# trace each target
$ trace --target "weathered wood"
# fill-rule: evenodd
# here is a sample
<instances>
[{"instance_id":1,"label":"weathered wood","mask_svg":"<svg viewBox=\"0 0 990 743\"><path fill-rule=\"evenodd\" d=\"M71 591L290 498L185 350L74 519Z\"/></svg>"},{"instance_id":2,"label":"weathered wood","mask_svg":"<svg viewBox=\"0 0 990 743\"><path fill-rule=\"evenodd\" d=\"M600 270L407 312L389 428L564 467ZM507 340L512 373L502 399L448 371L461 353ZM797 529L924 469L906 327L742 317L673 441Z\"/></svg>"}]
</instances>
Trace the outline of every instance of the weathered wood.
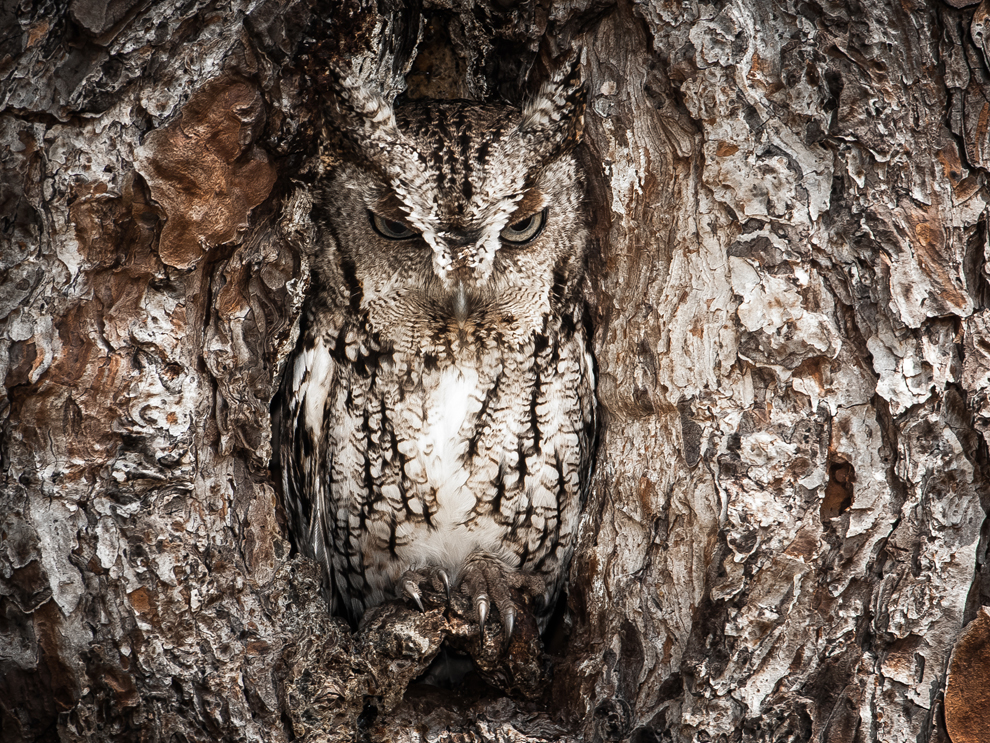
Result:
<instances>
[{"instance_id":1,"label":"weathered wood","mask_svg":"<svg viewBox=\"0 0 990 743\"><path fill-rule=\"evenodd\" d=\"M437 740L450 733L477 740L781 741L941 741L973 734L966 708L981 698L957 675L942 710L952 645L990 599L985 522L990 499L990 325L987 292L990 3L639 3L340 3L324 9L304 0L223 3L29 3L0 18L0 443L0 740ZM307 187L334 158L320 147L320 65L331 59L371 69L391 94L516 99L550 57L580 48L590 95L586 148L596 247L591 269L602 427L594 484L570 578L567 617L551 645L552 679L538 702L475 684L455 693L408 686L455 628L432 613L387 606L355 632L326 614L314 566L290 555L272 481L269 407L307 285L314 246ZM956 674L982 669L982 625L975 622L955 655ZM526 657L515 666L533 694L539 675Z\"/></svg>"}]
</instances>

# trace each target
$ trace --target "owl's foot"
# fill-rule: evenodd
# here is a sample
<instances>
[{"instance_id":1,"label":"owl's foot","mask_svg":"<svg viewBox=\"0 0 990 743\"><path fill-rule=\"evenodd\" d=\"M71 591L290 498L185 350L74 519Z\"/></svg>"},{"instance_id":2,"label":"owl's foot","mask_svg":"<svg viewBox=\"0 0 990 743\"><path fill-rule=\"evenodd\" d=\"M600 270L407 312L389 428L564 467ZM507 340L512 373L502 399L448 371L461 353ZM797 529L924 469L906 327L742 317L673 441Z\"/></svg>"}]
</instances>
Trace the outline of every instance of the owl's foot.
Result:
<instances>
[{"instance_id":1,"label":"owl's foot","mask_svg":"<svg viewBox=\"0 0 990 743\"><path fill-rule=\"evenodd\" d=\"M492 554L479 552L470 556L461 569L446 615L450 632L447 638L448 646L470 657L479 675L488 683L509 693L535 699L545 692L547 679L537 612L545 609L546 584L542 579L527 572L516 570Z\"/></svg>"},{"instance_id":2,"label":"owl's foot","mask_svg":"<svg viewBox=\"0 0 990 743\"><path fill-rule=\"evenodd\" d=\"M436 567L427 567L417 570L409 570L404 573L399 582L400 595L412 599L421 611L427 611L424 602L424 596L431 606L444 606L449 600L451 591L449 577L443 569ZM436 594L442 594L444 598L440 602L433 600Z\"/></svg>"},{"instance_id":3,"label":"owl's foot","mask_svg":"<svg viewBox=\"0 0 990 743\"><path fill-rule=\"evenodd\" d=\"M545 692L547 677L536 611L545 610L546 586L544 580L528 572L516 570L497 557L487 552L476 552L468 558L456 575L434 565L404 572L394 588L399 598L417 607L428 616L444 618L444 642L451 651L465 655L473 661L474 668L486 682L509 693L535 699Z\"/></svg>"},{"instance_id":4,"label":"owl's foot","mask_svg":"<svg viewBox=\"0 0 990 743\"><path fill-rule=\"evenodd\" d=\"M501 560L486 553L476 553L469 558L463 570L459 591L470 599L478 619L481 644L486 645L486 625L492 603L497 610L501 621L505 642L509 643L516 625L517 605L513 593L518 592L531 597L542 596L545 590L545 582L537 576L510 568Z\"/></svg>"}]
</instances>

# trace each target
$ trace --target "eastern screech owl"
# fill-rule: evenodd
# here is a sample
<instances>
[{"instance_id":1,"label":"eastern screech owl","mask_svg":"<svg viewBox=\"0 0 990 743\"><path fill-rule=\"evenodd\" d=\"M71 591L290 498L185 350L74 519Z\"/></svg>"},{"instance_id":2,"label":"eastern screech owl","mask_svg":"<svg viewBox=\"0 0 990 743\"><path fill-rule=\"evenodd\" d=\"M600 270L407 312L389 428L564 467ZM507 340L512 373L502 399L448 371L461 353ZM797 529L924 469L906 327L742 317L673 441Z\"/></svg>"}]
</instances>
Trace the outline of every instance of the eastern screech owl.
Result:
<instances>
[{"instance_id":1,"label":"eastern screech owl","mask_svg":"<svg viewBox=\"0 0 990 743\"><path fill-rule=\"evenodd\" d=\"M563 69L520 108L455 101L418 101L398 106L353 80L339 80L328 133L337 139L339 162L319 186L313 212L319 241L297 347L285 371L280 414L280 459L285 502L296 544L326 568L334 604L354 619L389 597L405 595L419 603L421 588L461 592L471 599L482 628L493 605L508 637L519 608L512 591L531 597L538 628L545 629L573 550L591 463L595 411L593 362L588 347L583 288L587 237L584 179L572 152L583 131L584 93L576 69Z\"/></svg>"}]
</instances>

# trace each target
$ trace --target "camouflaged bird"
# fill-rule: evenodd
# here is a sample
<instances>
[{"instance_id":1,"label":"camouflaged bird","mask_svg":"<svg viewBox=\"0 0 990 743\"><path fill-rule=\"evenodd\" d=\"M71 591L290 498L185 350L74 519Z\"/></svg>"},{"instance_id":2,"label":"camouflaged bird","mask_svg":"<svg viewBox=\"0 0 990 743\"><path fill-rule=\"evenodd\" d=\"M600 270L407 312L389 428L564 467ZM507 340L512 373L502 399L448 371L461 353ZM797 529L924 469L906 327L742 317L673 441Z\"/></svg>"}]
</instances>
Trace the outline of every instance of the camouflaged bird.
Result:
<instances>
[{"instance_id":1,"label":"camouflaged bird","mask_svg":"<svg viewBox=\"0 0 990 743\"><path fill-rule=\"evenodd\" d=\"M297 346L285 370L280 415L280 462L285 505L296 544L325 567L334 606L356 620L368 609L396 595L419 601L426 588L463 592L472 602L482 629L493 605L508 638L520 607L513 594L531 596L538 627L544 629L562 586L574 545L591 463L595 416L594 365L589 350L583 284L588 238L584 178L572 150L582 136L585 94L575 66L556 72L522 108L458 101L418 101L396 106L355 78L338 78L328 129L339 162L318 186L313 213L319 240Z\"/></svg>"}]
</instances>

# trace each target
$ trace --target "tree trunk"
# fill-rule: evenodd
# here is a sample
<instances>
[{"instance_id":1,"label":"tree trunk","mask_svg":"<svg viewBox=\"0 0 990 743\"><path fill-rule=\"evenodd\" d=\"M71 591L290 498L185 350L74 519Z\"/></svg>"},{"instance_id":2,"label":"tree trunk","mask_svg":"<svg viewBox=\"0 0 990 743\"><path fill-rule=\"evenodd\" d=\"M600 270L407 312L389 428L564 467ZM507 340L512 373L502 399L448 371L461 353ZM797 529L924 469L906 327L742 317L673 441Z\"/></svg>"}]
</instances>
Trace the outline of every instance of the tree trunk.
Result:
<instances>
[{"instance_id":1,"label":"tree trunk","mask_svg":"<svg viewBox=\"0 0 990 743\"><path fill-rule=\"evenodd\" d=\"M985 512L990 501L990 312L987 308L990 4L883 2L567 3L352 0L321 9L309 0L35 2L0 11L0 380L0 741L396 740L586 741L973 741L990 739L983 693L990 664L990 590ZM307 287L313 234L308 194L320 152L321 68L336 60L373 65L387 91L418 97L514 98L547 58L579 48L589 92L586 150L596 245L591 266L601 427L595 475L569 580L566 628L551 645L552 680L537 699L480 686L454 693L409 684L452 628L439 616L389 604L354 632L327 614L315 566L290 552L270 469L272 400Z\"/></svg>"}]
</instances>

